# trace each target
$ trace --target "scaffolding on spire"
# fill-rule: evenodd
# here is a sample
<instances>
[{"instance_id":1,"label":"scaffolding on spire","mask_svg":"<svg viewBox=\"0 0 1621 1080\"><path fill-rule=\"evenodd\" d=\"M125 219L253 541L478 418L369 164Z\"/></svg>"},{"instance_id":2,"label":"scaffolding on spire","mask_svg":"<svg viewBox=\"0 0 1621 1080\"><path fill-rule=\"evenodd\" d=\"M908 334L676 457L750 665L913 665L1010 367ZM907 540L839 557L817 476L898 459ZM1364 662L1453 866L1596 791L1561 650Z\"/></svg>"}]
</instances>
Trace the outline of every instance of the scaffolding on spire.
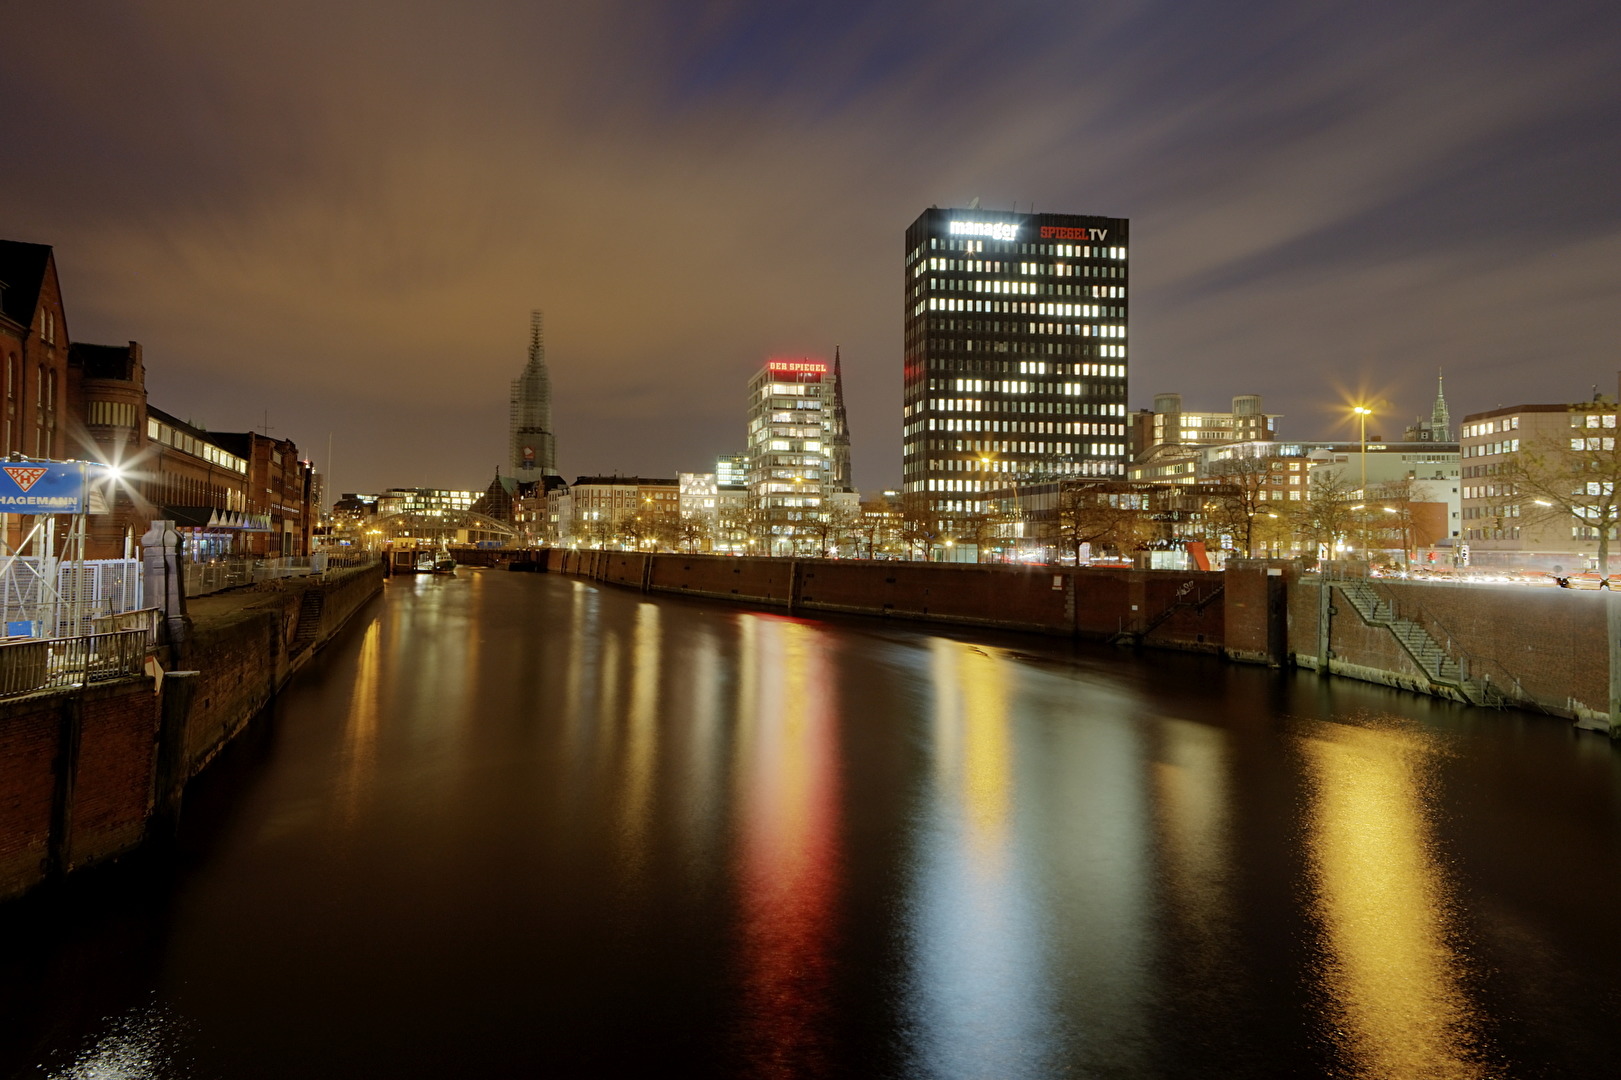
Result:
<instances>
[{"instance_id":1,"label":"scaffolding on spire","mask_svg":"<svg viewBox=\"0 0 1621 1080\"><path fill-rule=\"evenodd\" d=\"M531 333L528 361L521 375L512 382L510 417L510 436L509 459L513 476L520 481L535 481L549 475L557 475L555 441L552 426L551 389L545 354L543 312L537 309L531 312Z\"/></svg>"}]
</instances>

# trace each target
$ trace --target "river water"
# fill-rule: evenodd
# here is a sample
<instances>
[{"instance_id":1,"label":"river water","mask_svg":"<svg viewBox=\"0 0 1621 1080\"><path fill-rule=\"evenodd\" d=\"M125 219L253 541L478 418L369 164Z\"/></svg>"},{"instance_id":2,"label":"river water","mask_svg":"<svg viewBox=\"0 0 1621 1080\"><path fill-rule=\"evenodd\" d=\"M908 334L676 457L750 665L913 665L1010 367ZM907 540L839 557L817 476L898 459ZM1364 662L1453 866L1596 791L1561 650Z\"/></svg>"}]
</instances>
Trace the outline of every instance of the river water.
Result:
<instances>
[{"instance_id":1,"label":"river water","mask_svg":"<svg viewBox=\"0 0 1621 1080\"><path fill-rule=\"evenodd\" d=\"M190 790L175 846L2 915L0 1072L29 1077L1093 1077L1612 1077L1621 1066L1621 758L1605 740L1544 717L1466 709L1376 687L1171 654L1140 655L1037 638L850 619L802 619L543 576L463 569L455 578L397 578Z\"/></svg>"}]
</instances>

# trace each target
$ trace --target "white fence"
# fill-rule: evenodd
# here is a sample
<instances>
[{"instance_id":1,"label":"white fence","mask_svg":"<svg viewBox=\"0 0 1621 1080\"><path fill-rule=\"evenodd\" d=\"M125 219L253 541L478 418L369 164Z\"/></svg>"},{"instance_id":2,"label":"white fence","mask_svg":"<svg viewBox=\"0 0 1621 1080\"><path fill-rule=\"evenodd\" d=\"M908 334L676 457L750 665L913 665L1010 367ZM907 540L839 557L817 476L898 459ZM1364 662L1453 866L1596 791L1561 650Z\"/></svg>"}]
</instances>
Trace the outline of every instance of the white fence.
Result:
<instances>
[{"instance_id":1,"label":"white fence","mask_svg":"<svg viewBox=\"0 0 1621 1080\"><path fill-rule=\"evenodd\" d=\"M0 556L0 630L6 638L62 638L79 636L97 631L96 621L142 608L142 580L140 560L130 559L76 562L31 556Z\"/></svg>"}]
</instances>

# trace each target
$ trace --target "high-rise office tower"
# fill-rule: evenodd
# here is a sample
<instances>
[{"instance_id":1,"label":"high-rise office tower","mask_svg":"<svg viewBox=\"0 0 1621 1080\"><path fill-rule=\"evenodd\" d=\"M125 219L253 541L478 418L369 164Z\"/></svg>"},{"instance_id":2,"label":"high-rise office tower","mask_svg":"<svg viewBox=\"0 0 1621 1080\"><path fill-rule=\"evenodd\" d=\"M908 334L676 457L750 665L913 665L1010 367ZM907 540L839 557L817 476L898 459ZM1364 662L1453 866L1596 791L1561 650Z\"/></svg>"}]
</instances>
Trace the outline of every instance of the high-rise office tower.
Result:
<instances>
[{"instance_id":1,"label":"high-rise office tower","mask_svg":"<svg viewBox=\"0 0 1621 1080\"><path fill-rule=\"evenodd\" d=\"M1129 222L1120 218L933 208L923 213L906 232L904 345L903 478L905 491L926 493L933 508L944 515L981 510L984 492L1024 480L1125 476Z\"/></svg>"},{"instance_id":2,"label":"high-rise office tower","mask_svg":"<svg viewBox=\"0 0 1621 1080\"><path fill-rule=\"evenodd\" d=\"M510 421L510 461L514 476L521 481L532 481L557 474L555 444L552 423L550 380L545 358L542 311L531 312L531 339L528 362L520 376L512 382Z\"/></svg>"},{"instance_id":3,"label":"high-rise office tower","mask_svg":"<svg viewBox=\"0 0 1621 1080\"><path fill-rule=\"evenodd\" d=\"M823 519L830 478L827 442L831 421L831 382L825 362L781 359L769 361L750 381L748 433L749 505L757 513L765 535L760 554L788 553L803 545L812 529L812 522Z\"/></svg>"}]
</instances>

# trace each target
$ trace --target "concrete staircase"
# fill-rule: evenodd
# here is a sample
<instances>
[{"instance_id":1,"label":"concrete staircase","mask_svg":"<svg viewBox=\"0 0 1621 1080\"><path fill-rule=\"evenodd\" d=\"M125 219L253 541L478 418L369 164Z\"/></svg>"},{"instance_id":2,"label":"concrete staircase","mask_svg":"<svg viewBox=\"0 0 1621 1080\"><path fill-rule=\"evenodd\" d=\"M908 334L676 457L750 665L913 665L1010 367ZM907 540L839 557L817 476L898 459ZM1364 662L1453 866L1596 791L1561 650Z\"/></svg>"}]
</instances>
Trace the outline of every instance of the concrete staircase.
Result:
<instances>
[{"instance_id":1,"label":"concrete staircase","mask_svg":"<svg viewBox=\"0 0 1621 1080\"><path fill-rule=\"evenodd\" d=\"M1433 684L1451 688L1471 704L1501 706L1504 699L1489 682L1469 677L1464 664L1449 654L1421 624L1409 618L1398 616L1390 602L1385 599L1365 580L1352 579L1333 583L1367 625L1386 627Z\"/></svg>"},{"instance_id":2,"label":"concrete staircase","mask_svg":"<svg viewBox=\"0 0 1621 1080\"><path fill-rule=\"evenodd\" d=\"M319 587L305 588L302 596L297 624L289 652L295 655L306 651L314 642L319 634L324 604L324 593Z\"/></svg>"}]
</instances>

